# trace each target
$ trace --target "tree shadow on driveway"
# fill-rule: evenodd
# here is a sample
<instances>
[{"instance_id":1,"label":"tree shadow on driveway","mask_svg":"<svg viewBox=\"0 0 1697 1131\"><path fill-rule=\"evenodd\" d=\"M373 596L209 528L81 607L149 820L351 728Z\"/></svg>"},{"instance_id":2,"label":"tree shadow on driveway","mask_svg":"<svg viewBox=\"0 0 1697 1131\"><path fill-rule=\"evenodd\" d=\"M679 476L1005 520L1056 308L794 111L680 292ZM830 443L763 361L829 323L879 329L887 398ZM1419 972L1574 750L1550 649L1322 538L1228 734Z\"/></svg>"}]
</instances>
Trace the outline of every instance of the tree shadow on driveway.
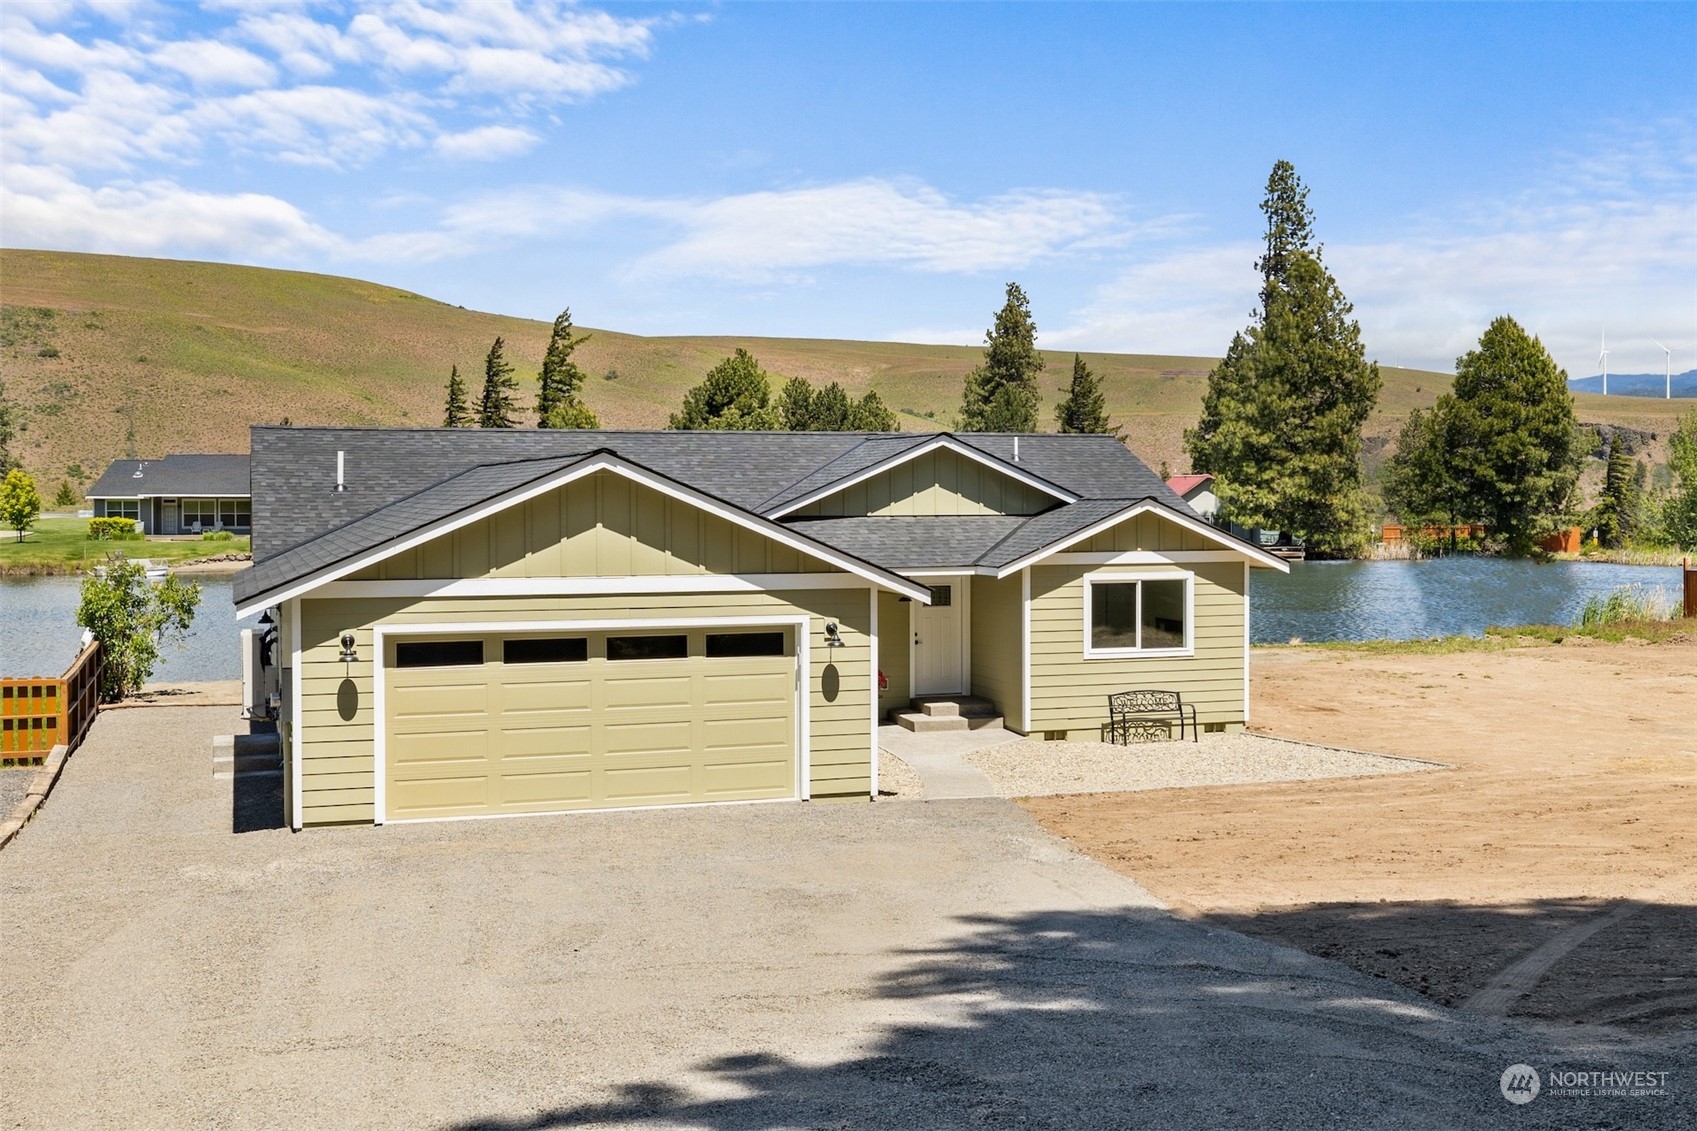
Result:
<instances>
[{"instance_id":1,"label":"tree shadow on driveway","mask_svg":"<svg viewBox=\"0 0 1697 1131\"><path fill-rule=\"evenodd\" d=\"M1149 910L1047 912L965 918L957 938L911 953L869 992L896 1005L906 1019L871 1035L865 1055L817 1065L780 1050L752 1050L694 1066L715 1085L700 1094L683 1082L633 1081L611 1088L612 1098L514 1117L492 1116L452 1124L455 1131L532 1131L589 1126L665 1126L747 1131L783 1128L923 1128L1318 1127L1386 1128L1495 1126L1564 1127L1578 1123L1655 1128L1689 1126L1697 1080L1691 1048L1639 1043L1595 1030L1556 1030L1464 1016L1319 959ZM1517 1062L1579 1069L1632 1067L1671 1072L1676 1093L1589 1106L1563 1098L1512 1108L1498 1089L1504 1069Z\"/></svg>"}]
</instances>

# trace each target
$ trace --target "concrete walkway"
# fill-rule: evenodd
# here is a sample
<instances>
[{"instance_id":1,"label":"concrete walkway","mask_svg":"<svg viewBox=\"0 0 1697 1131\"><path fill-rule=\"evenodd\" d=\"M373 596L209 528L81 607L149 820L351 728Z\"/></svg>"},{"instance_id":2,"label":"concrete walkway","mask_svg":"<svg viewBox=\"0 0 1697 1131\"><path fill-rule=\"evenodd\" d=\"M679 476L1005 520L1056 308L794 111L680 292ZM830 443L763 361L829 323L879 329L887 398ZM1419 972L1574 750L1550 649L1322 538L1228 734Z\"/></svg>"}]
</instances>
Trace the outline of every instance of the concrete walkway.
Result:
<instances>
[{"instance_id":1,"label":"concrete walkway","mask_svg":"<svg viewBox=\"0 0 1697 1131\"><path fill-rule=\"evenodd\" d=\"M1021 740L1022 736L1001 728L916 733L894 724L879 727L879 749L898 758L912 768L921 779L924 800L1000 797L1000 793L986 775L967 762L965 755L974 751Z\"/></svg>"}]
</instances>

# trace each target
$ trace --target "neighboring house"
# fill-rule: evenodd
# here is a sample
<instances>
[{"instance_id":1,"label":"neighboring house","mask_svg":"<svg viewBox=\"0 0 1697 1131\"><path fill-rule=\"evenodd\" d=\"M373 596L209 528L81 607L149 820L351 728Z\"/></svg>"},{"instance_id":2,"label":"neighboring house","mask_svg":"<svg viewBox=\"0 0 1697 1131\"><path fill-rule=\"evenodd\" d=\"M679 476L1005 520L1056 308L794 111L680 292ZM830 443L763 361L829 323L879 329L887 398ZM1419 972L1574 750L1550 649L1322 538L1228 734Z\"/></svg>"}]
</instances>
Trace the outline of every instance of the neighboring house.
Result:
<instances>
[{"instance_id":1,"label":"neighboring house","mask_svg":"<svg viewBox=\"0 0 1697 1131\"><path fill-rule=\"evenodd\" d=\"M293 827L707 802L876 797L879 721L914 697L973 694L992 700L1012 730L1097 739L1112 690L1154 687L1180 690L1209 730L1239 729L1248 720L1248 570L1288 568L1278 558L1208 525L1112 436L255 428L252 433L255 564L234 580L239 615L267 612L278 625L288 818Z\"/></svg>"},{"instance_id":2,"label":"neighboring house","mask_svg":"<svg viewBox=\"0 0 1697 1131\"><path fill-rule=\"evenodd\" d=\"M1176 475L1168 478L1165 483L1199 515L1212 523L1218 518L1219 504L1213 489L1214 477L1209 473Z\"/></svg>"},{"instance_id":3,"label":"neighboring house","mask_svg":"<svg viewBox=\"0 0 1697 1131\"><path fill-rule=\"evenodd\" d=\"M145 534L196 534L220 528L245 534L250 528L249 456L243 454L172 454L158 460L116 460L84 495L92 501L95 517L124 517L138 520Z\"/></svg>"}]
</instances>

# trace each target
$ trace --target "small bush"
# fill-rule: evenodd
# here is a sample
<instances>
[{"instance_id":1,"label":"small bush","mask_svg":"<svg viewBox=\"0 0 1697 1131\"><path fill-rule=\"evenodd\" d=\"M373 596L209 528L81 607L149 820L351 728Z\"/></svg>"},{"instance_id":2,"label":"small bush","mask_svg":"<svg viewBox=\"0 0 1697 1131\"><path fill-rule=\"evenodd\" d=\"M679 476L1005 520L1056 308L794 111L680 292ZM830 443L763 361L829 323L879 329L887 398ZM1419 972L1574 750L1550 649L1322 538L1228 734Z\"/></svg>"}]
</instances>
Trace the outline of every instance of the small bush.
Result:
<instances>
[{"instance_id":1,"label":"small bush","mask_svg":"<svg viewBox=\"0 0 1697 1131\"><path fill-rule=\"evenodd\" d=\"M49 345L43 347L38 350L38 356L44 358L56 358L60 356L60 351L54 346Z\"/></svg>"},{"instance_id":2,"label":"small bush","mask_svg":"<svg viewBox=\"0 0 1697 1131\"><path fill-rule=\"evenodd\" d=\"M230 531L224 530L214 530L204 532L201 537L203 541L229 541L235 537Z\"/></svg>"},{"instance_id":3,"label":"small bush","mask_svg":"<svg viewBox=\"0 0 1697 1131\"><path fill-rule=\"evenodd\" d=\"M105 541L138 540L142 537L138 531L136 520L116 517L106 517L89 519L87 536L89 540Z\"/></svg>"}]
</instances>

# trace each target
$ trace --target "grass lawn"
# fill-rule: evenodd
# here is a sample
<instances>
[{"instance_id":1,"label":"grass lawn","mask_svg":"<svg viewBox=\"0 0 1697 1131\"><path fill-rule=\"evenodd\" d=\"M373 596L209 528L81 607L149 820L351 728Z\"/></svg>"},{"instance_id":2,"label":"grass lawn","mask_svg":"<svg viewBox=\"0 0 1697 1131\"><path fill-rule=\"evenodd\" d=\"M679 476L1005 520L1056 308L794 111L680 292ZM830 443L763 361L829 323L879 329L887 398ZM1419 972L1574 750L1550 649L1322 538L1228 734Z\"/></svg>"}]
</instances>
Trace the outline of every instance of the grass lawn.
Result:
<instances>
[{"instance_id":1,"label":"grass lawn","mask_svg":"<svg viewBox=\"0 0 1697 1131\"><path fill-rule=\"evenodd\" d=\"M0 532L0 575L25 576L75 573L103 561L109 553L117 552L133 559L145 558L157 563L173 563L228 553L250 551L250 540L244 536L225 540L151 540L91 541L86 538L88 520L77 518L43 518L21 543L13 531Z\"/></svg>"}]
</instances>

